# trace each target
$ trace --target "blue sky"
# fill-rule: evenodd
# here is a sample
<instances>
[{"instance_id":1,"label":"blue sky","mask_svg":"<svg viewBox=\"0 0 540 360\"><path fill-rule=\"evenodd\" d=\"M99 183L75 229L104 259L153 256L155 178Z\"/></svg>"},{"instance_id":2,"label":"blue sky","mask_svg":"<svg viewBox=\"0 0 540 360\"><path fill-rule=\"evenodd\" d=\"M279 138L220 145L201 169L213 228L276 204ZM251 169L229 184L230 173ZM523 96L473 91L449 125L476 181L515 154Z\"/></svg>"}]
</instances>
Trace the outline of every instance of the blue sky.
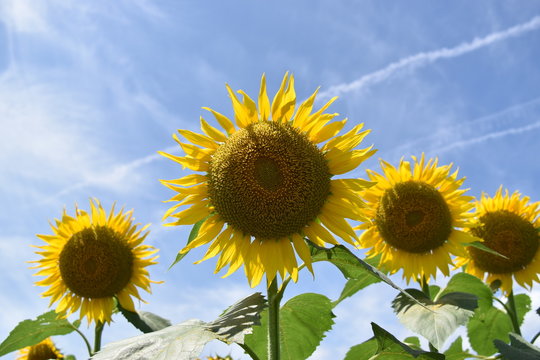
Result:
<instances>
[{"instance_id":1,"label":"blue sky","mask_svg":"<svg viewBox=\"0 0 540 360\"><path fill-rule=\"evenodd\" d=\"M377 169L378 157L395 164L403 156L418 155L439 156L441 163L455 163L474 197L485 191L492 195L501 184L540 201L538 154L540 150L540 1L376 1L220 1L194 2L135 0L60 1L2 0L0 4L0 162L0 306L2 310L1 339L20 321L47 311L48 301L38 295L44 290L33 286L34 278L25 261L36 258L30 245L41 243L34 235L50 233L48 221L58 217L65 206L72 214L75 202L85 209L91 196L99 198L108 209L114 201L134 211L137 222L152 224L148 242L160 249L160 263L151 269L152 278L166 283L154 286L141 309L168 316L175 324L193 317L211 321L230 304L253 291L240 271L225 280L213 274L214 260L193 266L204 250L196 250L170 271L166 270L185 241L190 228L164 228L160 218L169 205L161 203L173 194L157 181L185 175L179 166L155 154L159 150L173 151L172 135L179 127L196 131L205 105L231 116L232 110L224 83L256 95L262 72L267 74L270 95L274 93L286 70L295 74L298 98L304 99L321 85L321 98L340 95L330 110L349 118L348 128L362 121L372 131L365 143L373 143L379 152L351 175L363 177L367 168ZM411 335L392 315L389 305L396 291L377 284L339 305L334 328L310 359L341 359L349 347L371 337L369 322L374 321L402 338ZM316 264L316 281L304 273L297 285L289 287L286 298L303 292L319 292L335 300L345 282L336 270L324 264ZM119 317L105 332L104 342L139 334ZM84 358L84 346L75 335L56 338L61 347ZM241 359L242 350L212 342L203 354L230 353ZM531 316L526 319L525 334L537 333L540 321ZM535 287L533 307L540 306L539 286Z\"/></svg>"}]
</instances>

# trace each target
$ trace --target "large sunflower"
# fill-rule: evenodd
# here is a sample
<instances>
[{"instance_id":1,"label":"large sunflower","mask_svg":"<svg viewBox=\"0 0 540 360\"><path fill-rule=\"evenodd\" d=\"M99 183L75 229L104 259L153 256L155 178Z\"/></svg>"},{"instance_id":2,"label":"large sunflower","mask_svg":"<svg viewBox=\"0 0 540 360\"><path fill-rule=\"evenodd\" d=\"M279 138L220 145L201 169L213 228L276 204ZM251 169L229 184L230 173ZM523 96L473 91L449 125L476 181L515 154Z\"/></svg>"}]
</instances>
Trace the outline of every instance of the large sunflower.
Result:
<instances>
[{"instance_id":1,"label":"large sunflower","mask_svg":"<svg viewBox=\"0 0 540 360\"><path fill-rule=\"evenodd\" d=\"M501 281L501 289L506 293L512 292L512 278L523 287L532 287L533 281L539 282L540 266L540 202L529 203L529 197L523 196L517 191L510 195L506 189L504 193L501 185L492 199L483 193L480 201L476 201L476 208L474 214L473 225L470 229L472 234L484 240L484 245L507 257L505 258L471 247L467 247L468 257L459 257L456 262L457 266L466 265L465 271L489 283L497 280Z\"/></svg>"},{"instance_id":2,"label":"large sunflower","mask_svg":"<svg viewBox=\"0 0 540 360\"><path fill-rule=\"evenodd\" d=\"M24 349L19 350L17 360L39 360L60 359L64 359L63 354L58 350L53 342L50 338L48 338L35 345L23 348Z\"/></svg>"},{"instance_id":3,"label":"large sunflower","mask_svg":"<svg viewBox=\"0 0 540 360\"><path fill-rule=\"evenodd\" d=\"M212 242L202 261L220 254L216 267L216 273L229 264L227 276L243 265L250 285L257 286L266 272L269 284L278 272L283 279L288 272L296 282L298 267L295 251L311 271L311 258L304 236L319 246L336 243L333 233L352 245L357 245L357 237L345 218L356 220L364 219L359 209L364 205L357 194L369 183L358 179L332 179L332 176L343 174L352 170L376 151L370 148L355 149L369 131L361 131L363 124L357 125L344 135L336 136L347 120L330 122L337 114L323 113L336 98L329 101L317 111L312 111L317 90L296 109L296 97L293 77L286 74L271 104L267 95L265 79L263 75L257 104L242 90L242 101L227 87L233 105L236 128L229 118L209 108L204 108L212 113L225 132L213 127L201 118L202 135L184 129L178 132L191 143L185 143L174 137L187 155L182 157L161 153L193 171L200 171L204 174L191 174L179 179L162 182L178 193L170 200L179 202L166 211L165 217L173 217L178 220L168 225L189 225L205 219L196 238L185 247L181 252ZM316 145L325 142L321 149Z\"/></svg>"},{"instance_id":4,"label":"large sunflower","mask_svg":"<svg viewBox=\"0 0 540 360\"><path fill-rule=\"evenodd\" d=\"M90 201L90 213L77 208L74 217L67 215L65 209L61 220L56 220L56 226L51 224L53 235L36 235L48 244L39 247L42 251L35 252L43 257L33 262L38 264L32 268L41 268L35 275L47 276L36 285L50 287L41 295L51 298L50 305L59 300L56 312L68 315L80 309L80 318L87 317L88 321L110 322L115 296L124 308L134 311L134 304L131 295L141 300L136 286L150 292L150 281L146 267L155 263L156 256L149 258L158 251L151 246L142 244L148 233L143 233L149 225L139 229L133 224L132 211L114 213L114 205L108 216L98 200Z\"/></svg>"},{"instance_id":5,"label":"large sunflower","mask_svg":"<svg viewBox=\"0 0 540 360\"><path fill-rule=\"evenodd\" d=\"M449 266L452 262L450 254L464 254L463 243L471 242L476 239L459 229L467 226L468 211L472 208L471 197L463 195L467 189L459 189L465 178L457 180L457 172L450 173L452 165L438 166L438 159L429 159L426 164L423 153L420 160L413 156L413 164L402 159L397 169L381 159L382 175L370 170L366 171L370 179L378 184L366 189L362 194L368 205L361 211L371 220L362 224L357 228L365 231L360 237L361 246L369 249L368 256L381 255L380 265L393 274L403 268L403 276L407 281L434 278L438 268L444 275L449 275Z\"/></svg>"}]
</instances>

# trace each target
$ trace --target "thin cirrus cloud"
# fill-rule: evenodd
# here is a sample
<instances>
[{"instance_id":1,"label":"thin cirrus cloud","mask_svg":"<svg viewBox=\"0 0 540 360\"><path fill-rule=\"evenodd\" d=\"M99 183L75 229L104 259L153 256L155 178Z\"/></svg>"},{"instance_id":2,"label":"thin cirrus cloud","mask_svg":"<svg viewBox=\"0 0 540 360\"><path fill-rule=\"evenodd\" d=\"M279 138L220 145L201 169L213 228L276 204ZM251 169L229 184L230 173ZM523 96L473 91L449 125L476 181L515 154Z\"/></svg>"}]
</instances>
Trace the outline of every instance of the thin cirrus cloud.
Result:
<instances>
[{"instance_id":1,"label":"thin cirrus cloud","mask_svg":"<svg viewBox=\"0 0 540 360\"><path fill-rule=\"evenodd\" d=\"M384 81L399 71L410 70L433 63L441 59L454 58L480 49L501 41L527 33L536 30L540 28L540 16L536 16L527 22L519 24L501 31L492 33L480 38L476 38L471 41L465 42L451 48L443 48L428 52L423 52L403 58L386 66L382 69L365 75L358 79L352 82L335 85L324 91L319 94L321 98L328 98L353 91L359 90Z\"/></svg>"},{"instance_id":2,"label":"thin cirrus cloud","mask_svg":"<svg viewBox=\"0 0 540 360\"><path fill-rule=\"evenodd\" d=\"M445 47L429 52L423 52L400 59L377 71L367 74L352 82L333 86L318 94L321 98L334 96L365 88L371 85L383 82L398 72L415 69L422 66L426 66L442 59L454 58L511 38L523 35L529 32L540 29L540 16L535 16L530 20L498 32L494 32L483 37L479 37L450 48ZM103 186L112 185L117 184L124 176L128 176L130 170L134 170L145 164L161 159L162 157L154 155L149 155L126 164L119 164L109 172L117 175L110 178L99 176L99 182L97 177L92 176L83 181L61 191L54 197L67 194L73 190L89 185L96 184ZM438 152L446 151L487 141L532 130L540 127L540 121L529 124L491 131L479 136L468 137L442 146L437 146ZM482 118L494 122L506 116L506 110ZM514 110L524 108L536 103L538 99L517 105L510 108ZM164 152L171 152L175 148L166 148ZM406 149L411 147L415 144L407 144Z\"/></svg>"}]
</instances>

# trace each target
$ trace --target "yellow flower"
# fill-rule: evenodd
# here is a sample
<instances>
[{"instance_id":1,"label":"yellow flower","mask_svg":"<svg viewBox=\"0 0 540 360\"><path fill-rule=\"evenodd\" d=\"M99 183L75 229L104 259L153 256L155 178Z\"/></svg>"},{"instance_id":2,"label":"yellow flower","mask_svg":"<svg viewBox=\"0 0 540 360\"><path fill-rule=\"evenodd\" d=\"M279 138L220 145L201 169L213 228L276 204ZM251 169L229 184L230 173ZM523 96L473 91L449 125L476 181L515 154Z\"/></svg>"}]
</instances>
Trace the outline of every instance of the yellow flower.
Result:
<instances>
[{"instance_id":1,"label":"yellow flower","mask_svg":"<svg viewBox=\"0 0 540 360\"><path fill-rule=\"evenodd\" d=\"M207 107L225 132L213 127L201 118L201 128L205 135L185 130L177 130L189 143L185 143L173 136L187 155L182 157L161 154L194 171L200 171L204 174L191 174L179 179L162 181L165 185L178 193L169 200L178 202L167 211L164 217L175 217L177 221L167 225L189 225L205 219L196 238L183 249L182 253L199 246L212 242L202 261L220 254L216 267L216 273L229 264L227 276L243 265L250 285L257 286L265 272L270 283L278 272L283 279L289 273L296 282L298 270L296 253L312 272L310 253L304 237L321 246L337 243L334 234L351 244L357 245L357 237L345 218L356 220L364 219L359 210L364 205L357 194L369 183L356 179L331 179L333 175L341 175L354 169L375 151L370 148L355 149L369 131L361 131L363 124L357 125L344 135L336 136L345 124L346 120L330 122L337 114L323 113L336 98L329 101L317 111L312 112L317 91L297 108L293 77L286 74L279 89L270 105L263 74L257 105L243 90L241 101L227 85L232 102L237 127L225 116ZM321 148L316 145L325 142Z\"/></svg>"},{"instance_id":2,"label":"yellow flower","mask_svg":"<svg viewBox=\"0 0 540 360\"><path fill-rule=\"evenodd\" d=\"M64 357L49 337L38 344L21 349L17 358L17 360L38 360L59 359L63 359Z\"/></svg>"},{"instance_id":3,"label":"yellow flower","mask_svg":"<svg viewBox=\"0 0 540 360\"><path fill-rule=\"evenodd\" d=\"M540 264L540 202L529 203L529 197L523 196L517 191L510 196L507 189L504 194L501 186L496 193L495 197L491 198L483 193L480 201L476 202L473 225L470 229L472 234L484 240L484 245L507 257L505 258L468 246L468 256L457 258L456 266L466 265L466 271L489 283L497 280L501 281L501 289L506 293L512 292L512 277L523 287L532 287L533 281L539 282Z\"/></svg>"},{"instance_id":4,"label":"yellow flower","mask_svg":"<svg viewBox=\"0 0 540 360\"><path fill-rule=\"evenodd\" d=\"M381 254L380 264L393 274L403 268L403 276L407 281L434 278L438 269L448 277L449 266L452 262L450 254L464 254L463 244L477 240L459 229L467 226L468 211L472 208L471 197L463 195L467 190L460 188L465 178L457 180L457 172L450 173L452 165L438 166L438 159L430 159L426 164L423 153L421 158L412 157L413 163L401 160L398 169L381 160L382 175L368 169L368 176L376 185L364 191L363 196L368 206L362 212L371 220L357 227L365 231L360 237L361 246L370 249L367 254L371 257Z\"/></svg>"},{"instance_id":5,"label":"yellow flower","mask_svg":"<svg viewBox=\"0 0 540 360\"><path fill-rule=\"evenodd\" d=\"M51 297L50 306L59 300L56 312L68 315L80 309L80 318L87 317L88 321L110 322L115 296L124 308L134 311L134 304L131 295L141 300L136 286L150 292L150 281L146 267L155 263L157 256L147 259L158 251L151 246L142 244L148 233L143 233L148 225L139 230L132 223L132 211L114 213L114 205L108 216L97 199L90 202L90 213L77 208L74 217L67 215L65 209L61 220L56 220L56 226L51 224L53 235L36 235L48 244L39 247L42 251L35 252L43 257L33 262L38 264L32 268L41 268L35 275L46 276L43 280L36 282L37 285L50 287L41 295Z\"/></svg>"}]
</instances>

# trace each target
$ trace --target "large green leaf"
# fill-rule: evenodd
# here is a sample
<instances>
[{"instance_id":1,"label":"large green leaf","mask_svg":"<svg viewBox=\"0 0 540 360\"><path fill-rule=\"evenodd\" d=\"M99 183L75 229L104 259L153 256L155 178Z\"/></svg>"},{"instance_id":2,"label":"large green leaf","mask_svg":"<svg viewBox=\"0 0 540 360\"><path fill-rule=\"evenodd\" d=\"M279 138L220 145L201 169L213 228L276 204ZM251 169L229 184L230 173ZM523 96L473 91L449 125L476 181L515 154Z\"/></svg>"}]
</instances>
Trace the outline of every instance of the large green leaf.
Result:
<instances>
[{"instance_id":1,"label":"large green leaf","mask_svg":"<svg viewBox=\"0 0 540 360\"><path fill-rule=\"evenodd\" d=\"M446 360L465 360L470 358L471 354L467 351L463 350L462 339L461 337L458 337L450 346L444 353L446 357Z\"/></svg>"},{"instance_id":2,"label":"large green leaf","mask_svg":"<svg viewBox=\"0 0 540 360\"><path fill-rule=\"evenodd\" d=\"M246 332L259 322L260 311L267 305L264 297L259 293L255 293L230 307L217 319L209 323L194 319L156 331L109 344L91 358L95 360L162 360L195 359L200 353L208 341L218 339L225 342L236 342L241 343Z\"/></svg>"},{"instance_id":3,"label":"large green leaf","mask_svg":"<svg viewBox=\"0 0 540 360\"><path fill-rule=\"evenodd\" d=\"M515 302L518 321L519 325L523 323L525 315L531 310L531 301L530 297L526 294L518 294L514 296Z\"/></svg>"},{"instance_id":4,"label":"large green leaf","mask_svg":"<svg viewBox=\"0 0 540 360\"><path fill-rule=\"evenodd\" d=\"M347 298L354 295L359 291L370 285L381 281L380 279L366 271L363 273L358 274L356 278L352 278L348 279L341 293L339 298L332 303L334 307L342 301ZM364 260L370 265L375 266L379 261L379 257L376 257Z\"/></svg>"},{"instance_id":5,"label":"large green leaf","mask_svg":"<svg viewBox=\"0 0 540 360\"><path fill-rule=\"evenodd\" d=\"M34 320L30 320L28 319L21 322L12 330L8 336L0 345L0 357L11 352L25 347L34 345L42 341L51 336L68 334L74 331L76 327L70 323L67 319L59 318L57 313L53 310L39 316Z\"/></svg>"},{"instance_id":6,"label":"large green leaf","mask_svg":"<svg viewBox=\"0 0 540 360\"><path fill-rule=\"evenodd\" d=\"M346 279L360 279L365 278L366 274L373 276L378 281L382 281L401 292L406 296L410 296L404 290L393 282L381 271L374 266L356 256L348 249L344 246L338 245L328 249L315 246L311 244L312 261L328 261L337 267L342 273ZM411 300L416 301L412 297Z\"/></svg>"},{"instance_id":7,"label":"large green leaf","mask_svg":"<svg viewBox=\"0 0 540 360\"><path fill-rule=\"evenodd\" d=\"M377 339L373 338L365 342L354 346L350 348L345 357L344 360L368 360L372 358L372 356L376 354L378 347Z\"/></svg>"},{"instance_id":8,"label":"large green leaf","mask_svg":"<svg viewBox=\"0 0 540 360\"><path fill-rule=\"evenodd\" d=\"M495 340L494 343L497 348L503 357L504 360L536 360L540 359L540 348L537 347L528 342L520 336L514 333L509 334L510 340L510 345L500 340Z\"/></svg>"},{"instance_id":9,"label":"large green leaf","mask_svg":"<svg viewBox=\"0 0 540 360\"><path fill-rule=\"evenodd\" d=\"M467 324L468 337L472 347L478 354L486 356L492 355L497 351L493 343L494 339L498 339L508 343L508 335L513 329L511 322L507 314L496 308L493 307L485 311L477 311Z\"/></svg>"},{"instance_id":10,"label":"large green leaf","mask_svg":"<svg viewBox=\"0 0 540 360\"><path fill-rule=\"evenodd\" d=\"M433 302L423 293L416 289L407 289L406 291L418 301L425 305L421 306L413 302L401 293L393 300L392 305L400 322L406 327L412 331L423 336L434 346L438 349L442 349L443 344L454 331L461 325L466 324L469 318L474 314L474 310L456 306L464 304L471 305L471 299L469 298L475 295L460 293L448 293L437 302Z\"/></svg>"},{"instance_id":11,"label":"large green leaf","mask_svg":"<svg viewBox=\"0 0 540 360\"><path fill-rule=\"evenodd\" d=\"M405 359L436 360L444 360L445 356L442 354L415 349L400 341L391 334L373 322L371 324L378 346L376 355L372 356L369 360L400 360Z\"/></svg>"},{"instance_id":12,"label":"large green leaf","mask_svg":"<svg viewBox=\"0 0 540 360\"><path fill-rule=\"evenodd\" d=\"M449 293L458 292L462 292L476 295L478 299L478 307L481 309L487 309L492 306L493 296L492 292L489 287L476 277L465 273L456 273L449 281L446 287L438 294L437 299Z\"/></svg>"},{"instance_id":13,"label":"large green leaf","mask_svg":"<svg viewBox=\"0 0 540 360\"><path fill-rule=\"evenodd\" d=\"M207 216L206 218L201 220L194 224L190 232L187 243L185 244L187 245L195 239L198 235L199 230L202 225L208 218ZM184 253L178 252L178 253L175 259L171 265L169 266L169 270L175 265L183 259L188 253L188 252Z\"/></svg>"},{"instance_id":14,"label":"large green leaf","mask_svg":"<svg viewBox=\"0 0 540 360\"><path fill-rule=\"evenodd\" d=\"M140 311L133 312L126 309L122 307L118 301L117 307L125 318L134 326L138 329L144 333L147 333L160 330L167 327L172 325L170 321L150 312Z\"/></svg>"},{"instance_id":15,"label":"large green leaf","mask_svg":"<svg viewBox=\"0 0 540 360\"><path fill-rule=\"evenodd\" d=\"M289 300L280 310L280 347L281 359L290 360L299 360L308 358L315 350L323 338L326 331L330 330L333 324L332 304L328 298L320 294L306 293L297 296ZM261 326L254 327L253 333L245 336L245 345L251 349L258 357L261 360L267 360L267 311L263 312L261 322Z\"/></svg>"}]
</instances>

